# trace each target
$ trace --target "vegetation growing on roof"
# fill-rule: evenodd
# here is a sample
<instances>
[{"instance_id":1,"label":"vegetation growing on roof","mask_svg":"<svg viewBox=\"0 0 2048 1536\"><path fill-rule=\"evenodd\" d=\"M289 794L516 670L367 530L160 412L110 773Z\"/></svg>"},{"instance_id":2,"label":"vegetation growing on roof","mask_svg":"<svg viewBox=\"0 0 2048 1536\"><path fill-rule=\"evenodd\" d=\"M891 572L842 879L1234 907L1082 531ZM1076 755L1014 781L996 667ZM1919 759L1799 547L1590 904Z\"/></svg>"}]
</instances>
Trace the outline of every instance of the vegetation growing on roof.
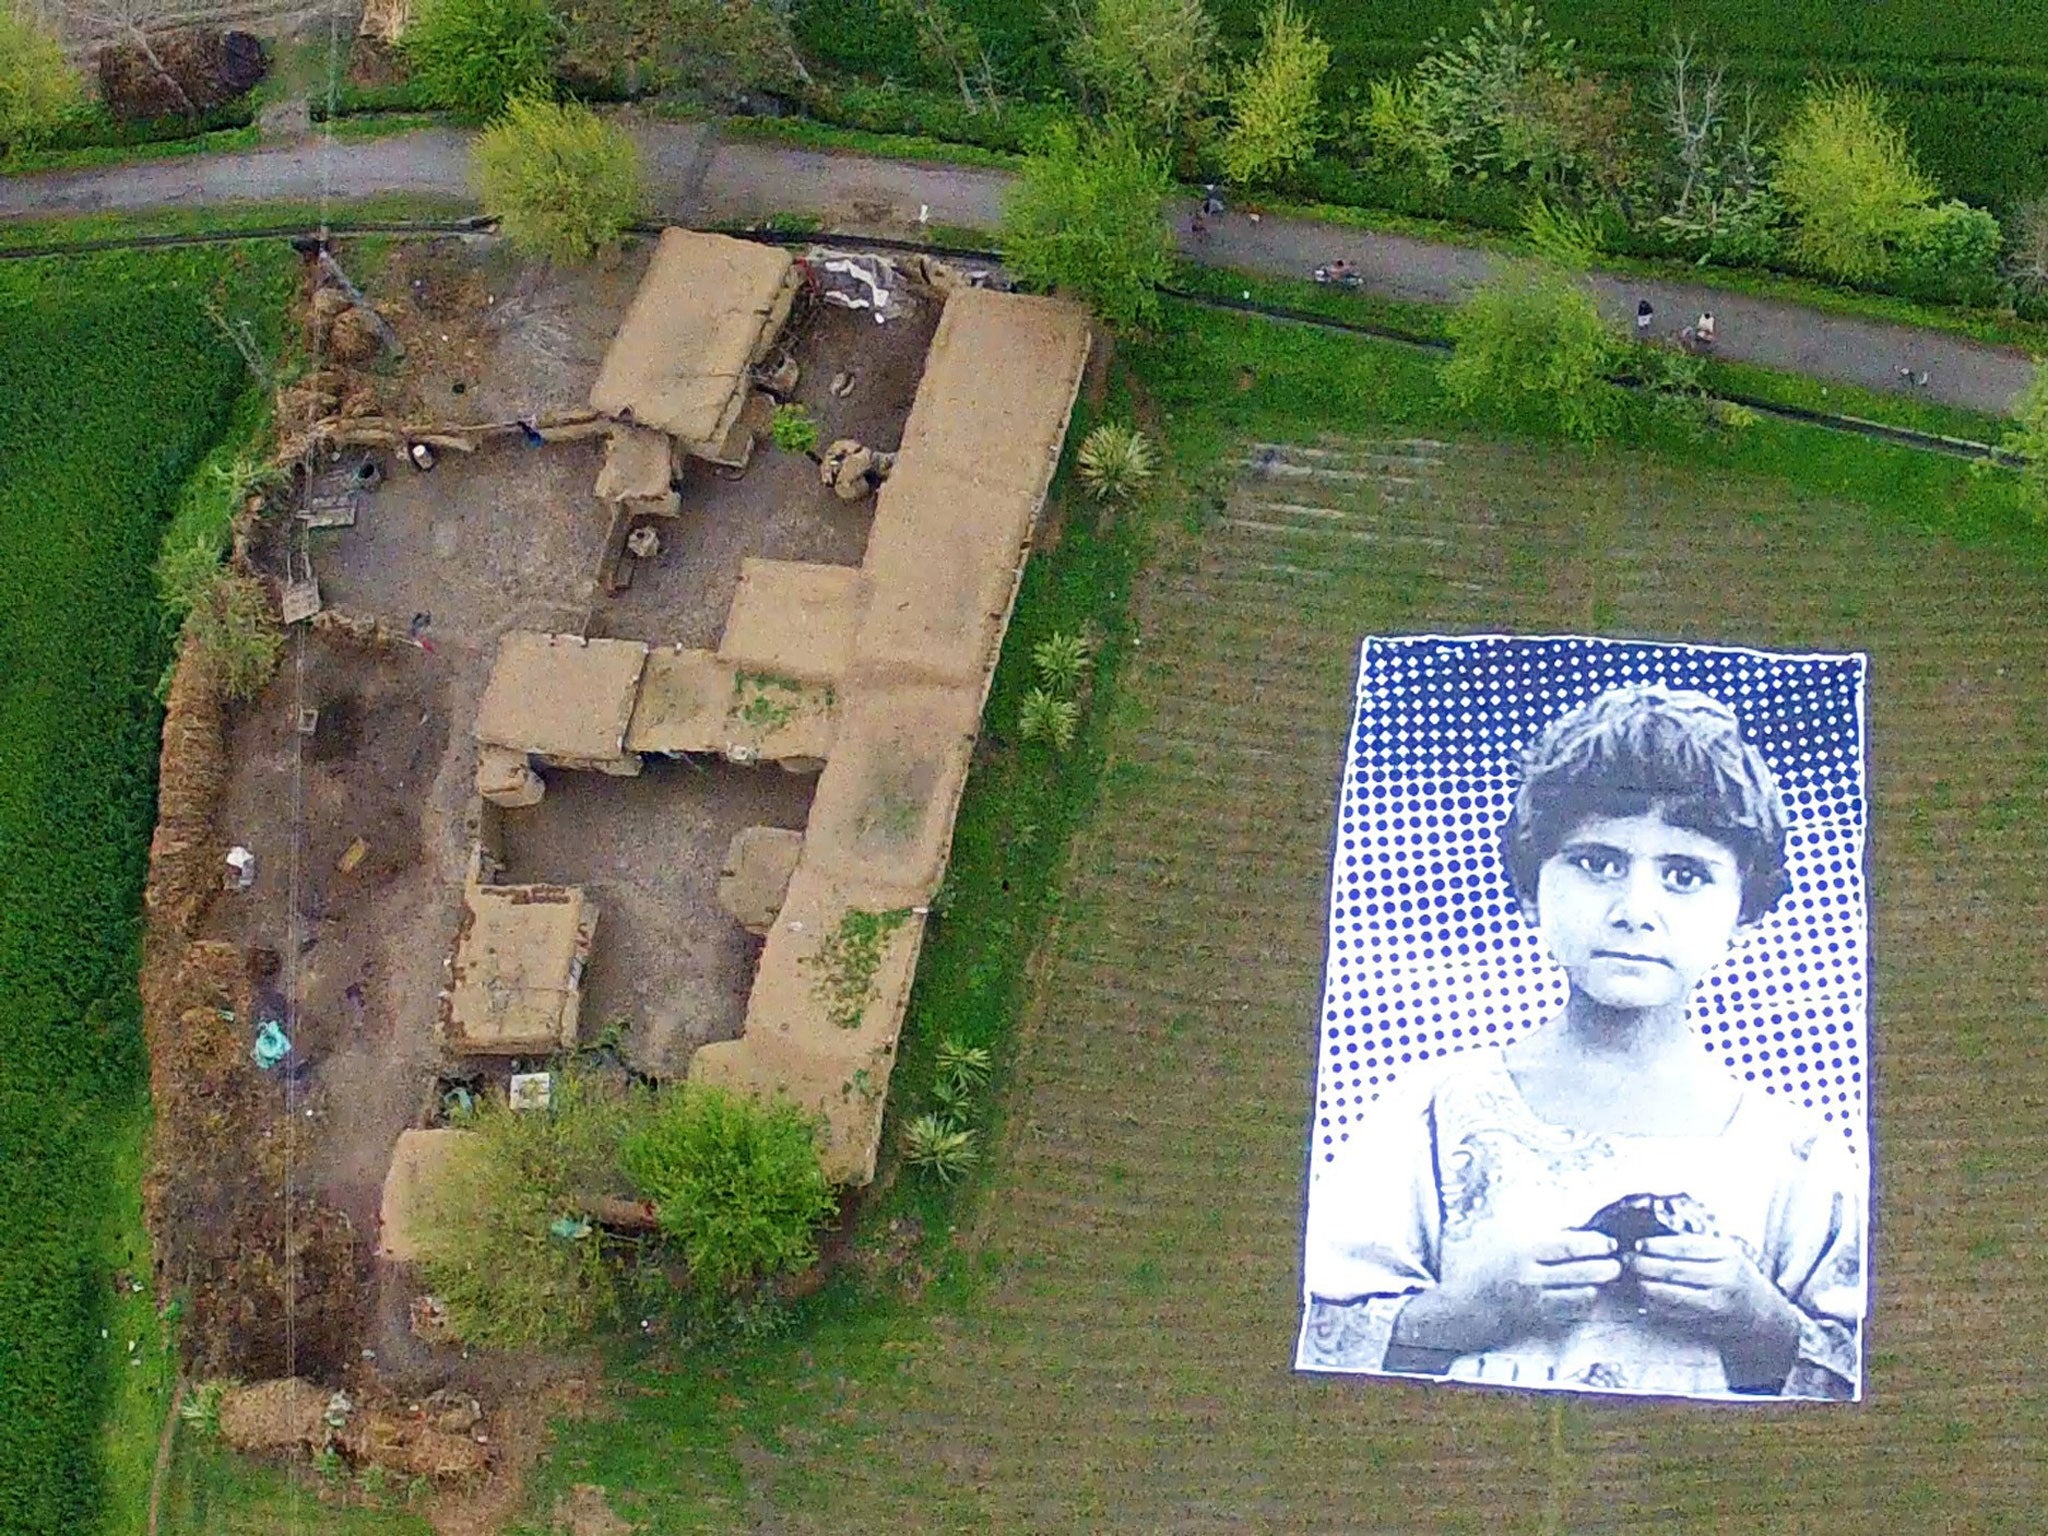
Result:
<instances>
[{"instance_id":1,"label":"vegetation growing on roof","mask_svg":"<svg viewBox=\"0 0 2048 1536\"><path fill-rule=\"evenodd\" d=\"M851 909L806 961L817 972L813 992L833 1022L845 1030L861 1027L866 1007L875 997L875 982L887 939L903 926L911 914L907 907L882 911Z\"/></svg>"}]
</instances>

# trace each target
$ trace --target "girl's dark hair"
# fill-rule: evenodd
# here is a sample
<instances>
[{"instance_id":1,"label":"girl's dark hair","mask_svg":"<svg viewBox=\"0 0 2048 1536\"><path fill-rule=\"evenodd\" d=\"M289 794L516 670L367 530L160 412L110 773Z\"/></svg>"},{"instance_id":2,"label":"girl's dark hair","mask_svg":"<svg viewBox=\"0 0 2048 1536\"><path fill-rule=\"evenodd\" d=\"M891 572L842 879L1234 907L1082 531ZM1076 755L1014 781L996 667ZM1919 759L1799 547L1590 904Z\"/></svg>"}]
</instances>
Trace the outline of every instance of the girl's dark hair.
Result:
<instances>
[{"instance_id":1,"label":"girl's dark hair","mask_svg":"<svg viewBox=\"0 0 2048 1536\"><path fill-rule=\"evenodd\" d=\"M1737 717L1727 705L1701 692L1631 683L1597 695L1552 722L1522 756L1522 779L1500 838L1511 886L1523 904L1534 906L1540 867L1587 818L1643 815L1654 809L1669 822L1723 842L1735 856L1742 878L1741 922L1752 922L1769 912L1791 888L1785 865L1785 810L1775 776L1756 748L1743 739Z\"/></svg>"}]
</instances>

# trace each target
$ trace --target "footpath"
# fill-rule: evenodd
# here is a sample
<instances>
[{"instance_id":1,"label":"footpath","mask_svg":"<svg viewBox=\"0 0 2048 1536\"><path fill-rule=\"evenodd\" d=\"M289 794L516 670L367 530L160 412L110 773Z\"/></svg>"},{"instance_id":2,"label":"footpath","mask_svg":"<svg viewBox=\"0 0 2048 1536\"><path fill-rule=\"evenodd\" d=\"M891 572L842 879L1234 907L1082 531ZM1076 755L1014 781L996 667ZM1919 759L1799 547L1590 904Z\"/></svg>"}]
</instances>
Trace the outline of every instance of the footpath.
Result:
<instances>
[{"instance_id":1,"label":"footpath","mask_svg":"<svg viewBox=\"0 0 2048 1536\"><path fill-rule=\"evenodd\" d=\"M636 125L652 212L680 222L756 221L780 214L819 215L830 229L901 235L920 223L994 231L1009 172L816 151L754 141L722 141L708 123ZM1722 358L2003 415L2031 377L2032 361L2021 352L1930 329L1846 316L1697 283L1596 272L1590 279L1605 311L1626 325L1644 298L1654 306L1656 334L1669 335L1704 310L1717 316L1716 354ZM193 207L238 201L348 202L393 192L469 199L467 133L430 129L381 139L329 143L316 139L289 146L0 179L0 219ZM1358 267L1366 291L1397 300L1449 304L1485 278L1497 259L1483 250L1305 220L1265 217L1255 223L1233 207L1198 241L1188 233L1188 205L1172 211L1182 251L1202 263L1267 275L1300 277L1339 257ZM1926 376L1926 385L1902 383L1900 368Z\"/></svg>"}]
</instances>

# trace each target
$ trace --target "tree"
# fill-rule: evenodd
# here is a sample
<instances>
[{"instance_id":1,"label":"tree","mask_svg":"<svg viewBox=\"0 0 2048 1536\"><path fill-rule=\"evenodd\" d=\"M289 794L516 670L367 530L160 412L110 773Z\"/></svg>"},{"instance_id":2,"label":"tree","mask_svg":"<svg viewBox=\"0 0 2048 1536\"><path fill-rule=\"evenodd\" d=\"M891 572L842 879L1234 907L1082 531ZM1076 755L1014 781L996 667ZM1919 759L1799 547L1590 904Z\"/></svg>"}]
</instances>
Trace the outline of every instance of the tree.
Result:
<instances>
[{"instance_id":1,"label":"tree","mask_svg":"<svg viewBox=\"0 0 2048 1536\"><path fill-rule=\"evenodd\" d=\"M1092 13L1083 18L1076 0L1075 23L1067 45L1067 62L1086 99L1102 117L1128 122L1147 143L1174 144L1216 96L1219 80L1215 62L1217 31L1201 0L1096 0Z\"/></svg>"},{"instance_id":2,"label":"tree","mask_svg":"<svg viewBox=\"0 0 2048 1536\"><path fill-rule=\"evenodd\" d=\"M501 219L503 231L519 249L556 261L579 261L615 244L637 211L641 193L637 149L627 134L581 105L522 96L479 136L473 149L472 174L485 209Z\"/></svg>"},{"instance_id":3,"label":"tree","mask_svg":"<svg viewBox=\"0 0 2048 1536\"><path fill-rule=\"evenodd\" d=\"M1064 290L1088 301L1111 328L1128 329L1145 326L1157 315L1156 285L1171 276L1172 241L1161 214L1170 184L1163 158L1142 148L1133 129L1121 123L1084 131L1062 124L1051 131L1042 152L1027 161L1006 202L1000 241L1006 266L1033 285Z\"/></svg>"},{"instance_id":4,"label":"tree","mask_svg":"<svg viewBox=\"0 0 2048 1536\"><path fill-rule=\"evenodd\" d=\"M728 1296L761 1279L802 1269L816 1257L816 1227L833 1208L833 1195L820 1163L813 1120L787 1101L765 1104L717 1087L684 1087L664 1092L652 1119L626 1139L622 1166L641 1192L654 1203L661 1232L680 1246L694 1288L708 1300Z\"/></svg>"},{"instance_id":5,"label":"tree","mask_svg":"<svg viewBox=\"0 0 2048 1536\"><path fill-rule=\"evenodd\" d=\"M1755 89L1746 83L1738 102L1731 99L1725 84L1725 64L1705 65L1698 60L1692 40L1674 35L1653 104L1666 141L1665 208L1656 218L1656 228L1701 260L1747 261L1767 257L1775 247L1774 229L1782 210L1770 187Z\"/></svg>"},{"instance_id":6,"label":"tree","mask_svg":"<svg viewBox=\"0 0 2048 1536\"><path fill-rule=\"evenodd\" d=\"M619 1193L621 1141L646 1111L645 1098L621 1093L574 1073L556 1073L546 1110L512 1110L505 1101L486 1097L464 1124L474 1135L427 1194L427 1221L422 1223L422 1267L429 1287L446 1303L455 1334L469 1344L513 1348L565 1344L583 1336L612 1315L618 1300L617 1270L604 1251L604 1237L586 1215L598 1199Z\"/></svg>"},{"instance_id":7,"label":"tree","mask_svg":"<svg viewBox=\"0 0 2048 1536\"><path fill-rule=\"evenodd\" d=\"M1450 317L1449 328L1456 350L1441 372L1446 391L1462 408L1487 410L1555 426L1572 437L1591 440L1610 428L1618 395L1608 376L1617 354L1618 338L1610 331L1590 293L1566 271L1543 262L1511 264L1477 290Z\"/></svg>"},{"instance_id":8,"label":"tree","mask_svg":"<svg viewBox=\"0 0 2048 1536\"><path fill-rule=\"evenodd\" d=\"M1937 190L1914 163L1903 130L1891 120L1887 101L1865 83L1841 80L1810 89L1779 143L1773 187L1793 221L1793 252L1804 265L1827 277L1854 283L1880 275Z\"/></svg>"},{"instance_id":9,"label":"tree","mask_svg":"<svg viewBox=\"0 0 2048 1536\"><path fill-rule=\"evenodd\" d=\"M2041 193L2022 204L2009 219L2006 228L2005 272L2026 300L2048 299L2048 193Z\"/></svg>"},{"instance_id":10,"label":"tree","mask_svg":"<svg viewBox=\"0 0 2048 1536\"><path fill-rule=\"evenodd\" d=\"M561 34L559 24L543 0L423 0L401 40L416 83L437 104L484 119L500 112L517 96L552 95L552 70Z\"/></svg>"},{"instance_id":11,"label":"tree","mask_svg":"<svg viewBox=\"0 0 2048 1536\"><path fill-rule=\"evenodd\" d=\"M33 146L60 122L67 110L83 99L79 78L68 64L57 41L31 21L10 11L0 11L0 155Z\"/></svg>"},{"instance_id":12,"label":"tree","mask_svg":"<svg viewBox=\"0 0 2048 1536\"><path fill-rule=\"evenodd\" d=\"M1258 54L1240 70L1231 95L1231 122L1222 148L1225 173L1234 183L1251 184L1267 181L1299 165L1313 154L1320 130L1320 87L1330 62L1330 48L1289 0L1274 0L1261 16L1261 44Z\"/></svg>"}]
</instances>

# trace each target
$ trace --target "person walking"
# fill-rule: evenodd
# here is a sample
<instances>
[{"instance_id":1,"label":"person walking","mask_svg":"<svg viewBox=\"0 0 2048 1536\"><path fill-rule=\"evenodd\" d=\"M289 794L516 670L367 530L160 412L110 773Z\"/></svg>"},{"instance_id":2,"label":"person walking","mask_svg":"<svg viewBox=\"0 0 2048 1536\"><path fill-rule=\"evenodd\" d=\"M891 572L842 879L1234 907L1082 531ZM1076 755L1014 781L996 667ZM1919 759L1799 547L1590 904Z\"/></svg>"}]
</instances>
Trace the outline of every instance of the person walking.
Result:
<instances>
[{"instance_id":1,"label":"person walking","mask_svg":"<svg viewBox=\"0 0 2048 1536\"><path fill-rule=\"evenodd\" d=\"M1654 317L1654 308L1647 299L1641 299L1638 305L1635 316L1635 330L1639 340L1646 339L1650 331Z\"/></svg>"},{"instance_id":2,"label":"person walking","mask_svg":"<svg viewBox=\"0 0 2048 1536\"><path fill-rule=\"evenodd\" d=\"M1211 218L1220 217L1225 211L1225 204L1218 194L1217 186L1214 182L1205 185L1201 208L1202 215Z\"/></svg>"}]
</instances>

